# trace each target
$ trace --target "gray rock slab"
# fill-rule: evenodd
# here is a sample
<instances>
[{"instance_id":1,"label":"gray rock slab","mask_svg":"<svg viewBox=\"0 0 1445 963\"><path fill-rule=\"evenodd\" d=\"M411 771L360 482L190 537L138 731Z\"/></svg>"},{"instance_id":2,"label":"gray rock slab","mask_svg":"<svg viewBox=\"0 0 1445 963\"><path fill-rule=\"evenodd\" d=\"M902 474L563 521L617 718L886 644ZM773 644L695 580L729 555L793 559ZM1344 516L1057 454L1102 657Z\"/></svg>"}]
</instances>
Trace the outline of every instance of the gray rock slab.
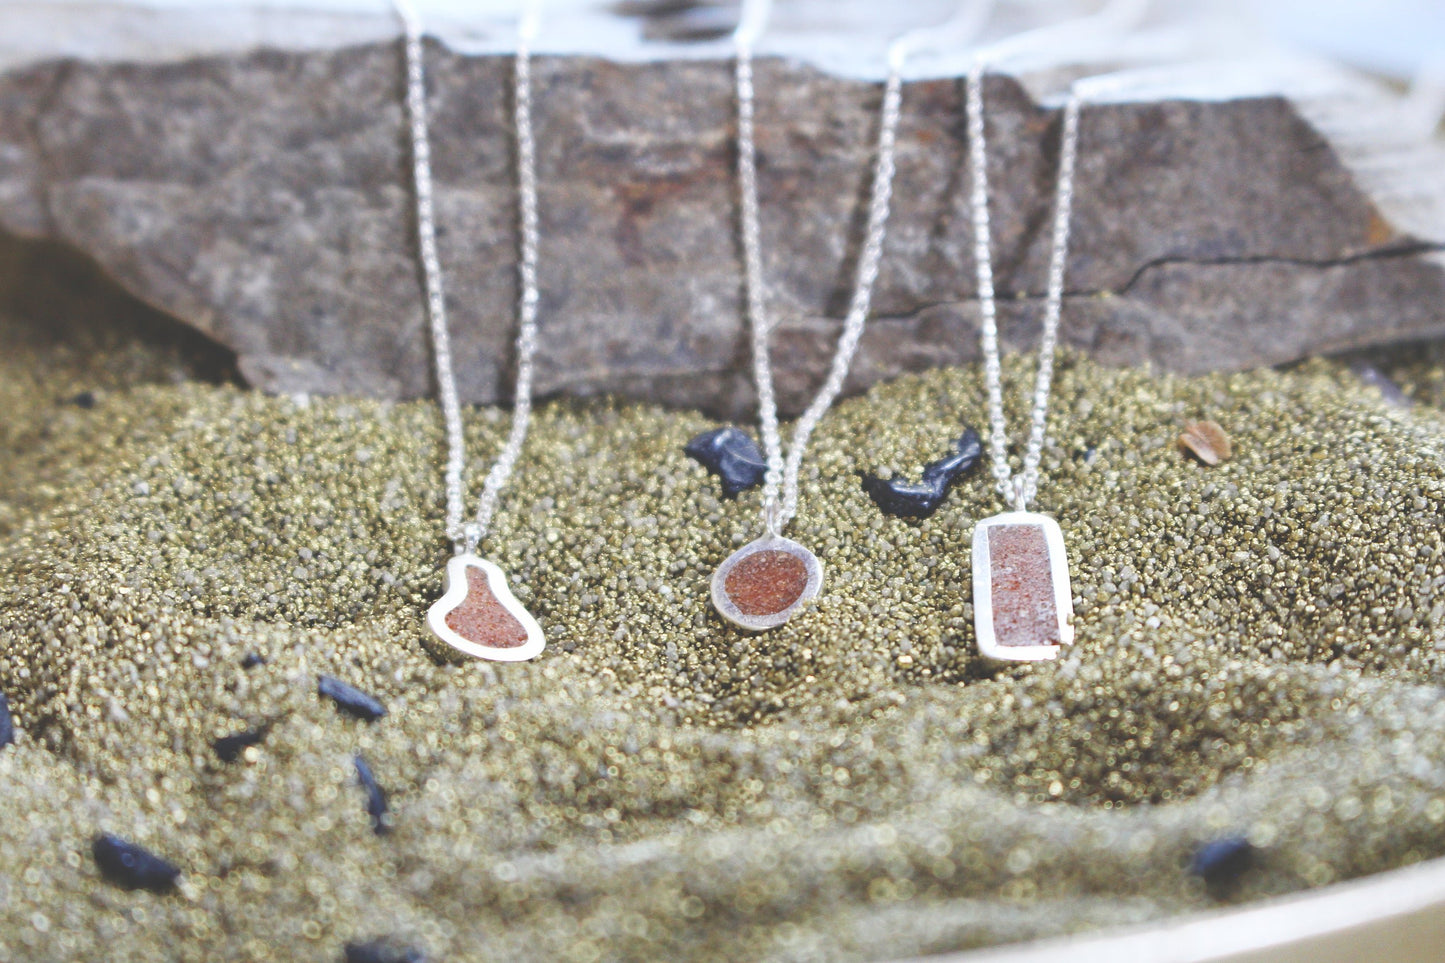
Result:
<instances>
[{"instance_id":1,"label":"gray rock slab","mask_svg":"<svg viewBox=\"0 0 1445 963\"><path fill-rule=\"evenodd\" d=\"M95 261L122 289L235 350L241 372L263 390L415 397L433 392L414 233L398 42L322 50L230 52L166 63L41 62L0 73L0 228L14 236L67 244ZM1325 138L1284 97L1108 103L1084 111L1063 339L1111 362L1193 371L1242 368L1445 332L1445 272L1436 256L1441 238L1408 233L1383 214ZM730 63L714 60L620 63L592 57L546 57L535 62L542 238L539 394L616 393L743 417L752 410L737 237ZM831 75L787 59L759 61L758 146L764 256L782 409L797 413L821 378L851 286L866 202L880 91L878 84ZM471 403L506 400L516 311L516 210L509 97L510 60L493 55L461 55L434 43L427 45L440 239L461 393ZM961 82L947 78L909 83L905 93L894 207L871 323L848 389L905 372L978 355ZM1009 76L987 81L996 273L1007 346L1028 346L1041 311L1060 119Z\"/></svg>"}]
</instances>

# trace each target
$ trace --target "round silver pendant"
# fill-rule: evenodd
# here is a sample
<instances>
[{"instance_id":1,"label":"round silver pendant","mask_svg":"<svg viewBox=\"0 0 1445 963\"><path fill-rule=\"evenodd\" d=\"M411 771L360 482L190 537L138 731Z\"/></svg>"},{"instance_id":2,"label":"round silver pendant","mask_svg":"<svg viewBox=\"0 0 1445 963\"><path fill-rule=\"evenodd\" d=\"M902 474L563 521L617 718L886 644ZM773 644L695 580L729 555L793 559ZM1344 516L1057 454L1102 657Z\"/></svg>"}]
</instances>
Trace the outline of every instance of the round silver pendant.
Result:
<instances>
[{"instance_id":1,"label":"round silver pendant","mask_svg":"<svg viewBox=\"0 0 1445 963\"><path fill-rule=\"evenodd\" d=\"M822 585L823 567L815 555L798 543L781 536L767 535L752 542L730 555L718 568L712 579L711 592L714 607L727 620L749 631L762 631L783 624L818 595Z\"/></svg>"}]
</instances>

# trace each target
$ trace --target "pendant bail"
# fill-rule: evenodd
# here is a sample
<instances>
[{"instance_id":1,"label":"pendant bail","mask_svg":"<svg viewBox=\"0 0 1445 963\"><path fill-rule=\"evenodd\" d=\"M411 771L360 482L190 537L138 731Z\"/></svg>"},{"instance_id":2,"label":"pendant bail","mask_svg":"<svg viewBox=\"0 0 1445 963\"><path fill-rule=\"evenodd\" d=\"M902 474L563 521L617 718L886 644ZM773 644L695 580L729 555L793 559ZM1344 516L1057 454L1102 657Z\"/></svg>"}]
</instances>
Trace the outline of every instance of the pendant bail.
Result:
<instances>
[{"instance_id":1,"label":"pendant bail","mask_svg":"<svg viewBox=\"0 0 1445 963\"><path fill-rule=\"evenodd\" d=\"M1027 487L1025 479L1022 475L1014 477L1011 481L1011 485L1013 492L1013 503L1015 511L1022 512L1027 511L1027 504L1028 500Z\"/></svg>"},{"instance_id":2,"label":"pendant bail","mask_svg":"<svg viewBox=\"0 0 1445 963\"><path fill-rule=\"evenodd\" d=\"M781 510L776 499L771 499L764 504L764 519L767 532L770 536L781 537Z\"/></svg>"},{"instance_id":3,"label":"pendant bail","mask_svg":"<svg viewBox=\"0 0 1445 963\"><path fill-rule=\"evenodd\" d=\"M475 555L483 533L481 525L474 520L463 525L463 536L457 554Z\"/></svg>"}]
</instances>

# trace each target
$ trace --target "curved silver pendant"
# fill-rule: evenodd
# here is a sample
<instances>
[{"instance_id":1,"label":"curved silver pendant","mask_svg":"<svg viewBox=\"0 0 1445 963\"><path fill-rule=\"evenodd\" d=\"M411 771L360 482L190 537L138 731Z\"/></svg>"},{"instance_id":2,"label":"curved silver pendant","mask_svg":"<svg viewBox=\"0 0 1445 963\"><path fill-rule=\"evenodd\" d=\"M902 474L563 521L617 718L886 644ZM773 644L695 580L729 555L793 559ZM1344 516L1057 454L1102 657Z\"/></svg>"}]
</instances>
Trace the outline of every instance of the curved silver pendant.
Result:
<instances>
[{"instance_id":1,"label":"curved silver pendant","mask_svg":"<svg viewBox=\"0 0 1445 963\"><path fill-rule=\"evenodd\" d=\"M975 625L979 651L988 658L1010 661L1038 661L1055 659L1062 645L1071 644L1074 638L1072 600L1068 568L1061 528L1052 517L1032 512L1008 512L979 521L974 531L972 553Z\"/></svg>"},{"instance_id":2,"label":"curved silver pendant","mask_svg":"<svg viewBox=\"0 0 1445 963\"><path fill-rule=\"evenodd\" d=\"M469 553L454 556L447 564L444 579L444 595L427 610L428 626L437 638L464 653L477 658L499 661L524 661L536 657L544 649L545 641L541 627L511 593L502 570L494 563Z\"/></svg>"},{"instance_id":3,"label":"curved silver pendant","mask_svg":"<svg viewBox=\"0 0 1445 963\"><path fill-rule=\"evenodd\" d=\"M719 566L711 582L712 601L718 612L729 621L747 630L762 631L783 624L820 592L823 576L823 565L811 552L795 541L777 535L766 535L737 550Z\"/></svg>"}]
</instances>

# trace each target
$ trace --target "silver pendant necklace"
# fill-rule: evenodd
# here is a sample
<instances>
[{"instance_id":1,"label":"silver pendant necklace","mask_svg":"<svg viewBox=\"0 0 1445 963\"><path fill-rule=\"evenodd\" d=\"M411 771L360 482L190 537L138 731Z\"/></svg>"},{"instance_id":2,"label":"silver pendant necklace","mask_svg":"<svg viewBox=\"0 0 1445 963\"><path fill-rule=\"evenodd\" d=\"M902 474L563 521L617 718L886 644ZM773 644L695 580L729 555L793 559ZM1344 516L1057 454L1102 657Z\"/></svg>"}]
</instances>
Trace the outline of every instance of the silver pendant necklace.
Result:
<instances>
[{"instance_id":1,"label":"silver pendant necklace","mask_svg":"<svg viewBox=\"0 0 1445 963\"><path fill-rule=\"evenodd\" d=\"M983 100L984 63L977 60L967 79L966 111L972 173L971 202L981 320L981 335L991 428L989 442L991 469L998 490L1013 510L979 521L971 543L976 637L983 656L1016 662L1055 659L1061 646L1073 642L1072 597L1062 532L1055 518L1028 509L1037 489L1062 303L1065 265L1069 237L1080 100L1072 90L1063 110L1057 190L1048 281L1029 438L1018 476L1009 466L1007 429L1003 409L995 295L993 285Z\"/></svg>"},{"instance_id":2,"label":"silver pendant necklace","mask_svg":"<svg viewBox=\"0 0 1445 963\"><path fill-rule=\"evenodd\" d=\"M409 0L394 0L405 29L407 88L419 244L426 291L427 309L448 450L445 472L447 536L454 542L455 554L445 567L443 596L428 609L427 624L437 638L469 656L496 661L524 661L539 655L546 644L541 627L513 595L501 567L476 553L493 517L501 490L507 483L524 446L530 418L534 355L536 348L538 223L534 141L531 118L530 47L539 23L535 3L524 3L514 63L514 116L520 216L519 311L514 407L509 436L485 479L474 520L464 522L463 472L466 456L460 406L451 353L442 274L437 245L426 99L421 21Z\"/></svg>"},{"instance_id":3,"label":"silver pendant necklace","mask_svg":"<svg viewBox=\"0 0 1445 963\"><path fill-rule=\"evenodd\" d=\"M765 534L730 555L715 572L710 586L713 605L724 618L745 629L759 631L782 625L820 593L824 565L810 550L781 534L797 511L800 467L810 436L841 390L865 323L882 252L894 173L895 134L900 113L901 85L898 57L890 56L890 72L885 88L864 247L858 263L854 292L826 379L794 428L791 444L785 459L780 435L769 353L770 326L763 292L756 172L752 49L766 16L768 2L744 2L741 24L735 34L738 123L738 170L747 313L749 317L761 431L767 463L762 495Z\"/></svg>"}]
</instances>

